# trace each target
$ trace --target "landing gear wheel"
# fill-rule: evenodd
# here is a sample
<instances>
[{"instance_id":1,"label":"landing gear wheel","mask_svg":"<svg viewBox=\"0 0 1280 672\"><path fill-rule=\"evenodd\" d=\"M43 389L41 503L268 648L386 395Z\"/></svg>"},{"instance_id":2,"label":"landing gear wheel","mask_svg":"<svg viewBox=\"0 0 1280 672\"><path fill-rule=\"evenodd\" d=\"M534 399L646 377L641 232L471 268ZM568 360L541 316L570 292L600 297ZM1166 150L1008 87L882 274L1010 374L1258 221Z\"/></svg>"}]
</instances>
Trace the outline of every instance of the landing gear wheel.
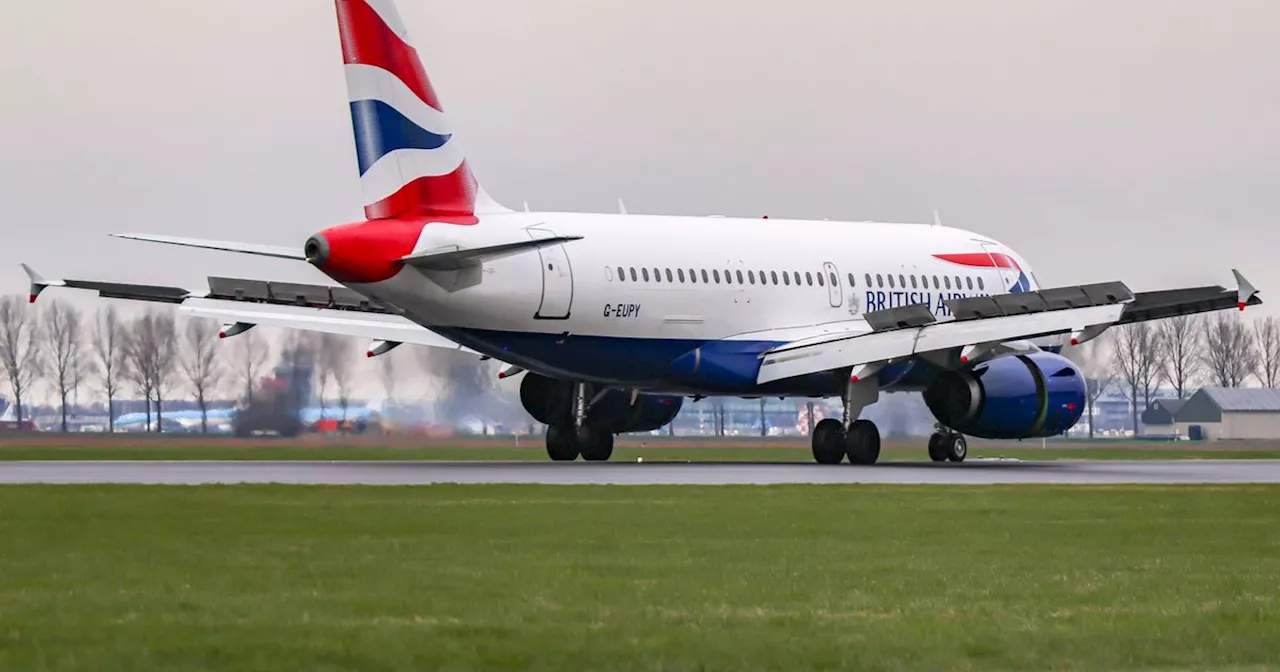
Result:
<instances>
[{"instance_id":1,"label":"landing gear wheel","mask_svg":"<svg viewBox=\"0 0 1280 672\"><path fill-rule=\"evenodd\" d=\"M945 447L948 437L945 433L934 433L929 437L928 448L929 456L933 462L944 462L948 459Z\"/></svg>"},{"instance_id":2,"label":"landing gear wheel","mask_svg":"<svg viewBox=\"0 0 1280 672\"><path fill-rule=\"evenodd\" d=\"M607 461L611 456L614 444L614 435L607 430L594 425L584 425L578 428L576 437L578 448L584 460L589 461Z\"/></svg>"},{"instance_id":3,"label":"landing gear wheel","mask_svg":"<svg viewBox=\"0 0 1280 672\"><path fill-rule=\"evenodd\" d=\"M949 435L943 444L945 452L946 458L954 462L963 462L967 454L967 443L963 435L957 433Z\"/></svg>"},{"instance_id":4,"label":"landing gear wheel","mask_svg":"<svg viewBox=\"0 0 1280 672\"><path fill-rule=\"evenodd\" d=\"M866 419L855 421L846 432L845 441L845 449L851 464L868 465L874 464L878 460L881 442L878 429L874 423Z\"/></svg>"},{"instance_id":5,"label":"landing gear wheel","mask_svg":"<svg viewBox=\"0 0 1280 672\"><path fill-rule=\"evenodd\" d=\"M567 424L549 425L546 432L546 447L548 455L552 461L572 461L576 459L579 453L577 434L575 428Z\"/></svg>"},{"instance_id":6,"label":"landing gear wheel","mask_svg":"<svg viewBox=\"0 0 1280 672\"><path fill-rule=\"evenodd\" d=\"M826 418L817 423L812 433L812 450L815 461L821 464L837 464L841 462L845 455L844 438L844 430L841 422L833 418Z\"/></svg>"}]
</instances>

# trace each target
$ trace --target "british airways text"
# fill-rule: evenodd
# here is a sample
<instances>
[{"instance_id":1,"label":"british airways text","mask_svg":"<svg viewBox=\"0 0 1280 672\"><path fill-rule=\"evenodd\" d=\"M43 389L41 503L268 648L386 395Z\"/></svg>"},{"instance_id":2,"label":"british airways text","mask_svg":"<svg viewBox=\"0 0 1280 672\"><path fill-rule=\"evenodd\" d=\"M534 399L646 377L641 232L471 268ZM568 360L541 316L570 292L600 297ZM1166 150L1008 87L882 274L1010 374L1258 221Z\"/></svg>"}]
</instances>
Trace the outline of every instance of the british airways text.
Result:
<instances>
[{"instance_id":1,"label":"british airways text","mask_svg":"<svg viewBox=\"0 0 1280 672\"><path fill-rule=\"evenodd\" d=\"M945 316L950 314L948 309L942 301L955 299L970 298L976 296L987 296L987 293L943 292L936 293L915 291L867 291L863 311L868 312L906 306L916 304L925 304L935 316Z\"/></svg>"}]
</instances>

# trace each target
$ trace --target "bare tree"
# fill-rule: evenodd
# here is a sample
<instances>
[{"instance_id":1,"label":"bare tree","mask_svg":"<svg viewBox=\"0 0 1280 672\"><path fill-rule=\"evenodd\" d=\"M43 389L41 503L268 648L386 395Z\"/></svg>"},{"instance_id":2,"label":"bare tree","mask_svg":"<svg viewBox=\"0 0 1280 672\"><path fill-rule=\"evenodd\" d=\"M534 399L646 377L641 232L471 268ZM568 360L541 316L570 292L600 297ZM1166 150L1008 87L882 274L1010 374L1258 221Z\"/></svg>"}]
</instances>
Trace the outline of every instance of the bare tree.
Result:
<instances>
[{"instance_id":1,"label":"bare tree","mask_svg":"<svg viewBox=\"0 0 1280 672\"><path fill-rule=\"evenodd\" d=\"M766 407L766 398L762 397L759 399L760 411L760 433L761 437L767 437Z\"/></svg>"},{"instance_id":2,"label":"bare tree","mask_svg":"<svg viewBox=\"0 0 1280 672\"><path fill-rule=\"evenodd\" d=\"M216 388L223 372L218 355L217 345L219 329L218 324L202 319L188 319L182 331L182 346L179 361L179 365L191 389L194 393L201 412L201 432L207 434L207 394Z\"/></svg>"},{"instance_id":3,"label":"bare tree","mask_svg":"<svg viewBox=\"0 0 1280 672\"><path fill-rule=\"evenodd\" d=\"M1273 315L1259 321L1254 321L1255 340L1258 356L1258 363L1256 375L1262 384L1270 389L1280 386L1280 321Z\"/></svg>"},{"instance_id":4,"label":"bare tree","mask_svg":"<svg viewBox=\"0 0 1280 672\"><path fill-rule=\"evenodd\" d=\"M114 432L114 402L119 390L121 376L125 375L126 358L125 354L127 337L123 330L117 313L114 307L109 307L104 311L100 311L95 322L93 338L93 350L97 372L107 399L108 423L108 432Z\"/></svg>"},{"instance_id":5,"label":"bare tree","mask_svg":"<svg viewBox=\"0 0 1280 672\"><path fill-rule=\"evenodd\" d=\"M269 356L268 344L261 334L256 331L249 331L236 336L235 347L236 375L238 383L243 386L245 403L252 404L255 387Z\"/></svg>"},{"instance_id":6,"label":"bare tree","mask_svg":"<svg viewBox=\"0 0 1280 672\"><path fill-rule=\"evenodd\" d=\"M1114 352L1117 376L1126 386L1131 403L1134 435L1139 434L1139 400L1146 406L1150 405L1152 396L1162 377L1161 356L1161 342L1156 328L1149 322L1136 322L1117 327L1114 342Z\"/></svg>"},{"instance_id":7,"label":"bare tree","mask_svg":"<svg viewBox=\"0 0 1280 672\"><path fill-rule=\"evenodd\" d=\"M1115 383L1115 367L1109 359L1108 351L1112 340L1109 335L1104 334L1078 346L1069 348L1063 353L1078 365L1086 386L1086 411L1088 418L1089 439L1093 439L1095 435L1094 410L1095 402Z\"/></svg>"},{"instance_id":8,"label":"bare tree","mask_svg":"<svg viewBox=\"0 0 1280 672\"><path fill-rule=\"evenodd\" d=\"M40 346L39 326L20 297L6 296L0 299L0 364L13 396L17 420L20 427L24 418L23 401L35 381L39 366Z\"/></svg>"},{"instance_id":9,"label":"bare tree","mask_svg":"<svg viewBox=\"0 0 1280 672\"><path fill-rule=\"evenodd\" d=\"M1163 362L1163 376L1174 388L1179 399L1187 398L1192 381L1198 376L1202 366L1201 355L1202 330L1199 317L1194 315L1184 315L1169 318L1160 323L1158 330Z\"/></svg>"},{"instance_id":10,"label":"bare tree","mask_svg":"<svg viewBox=\"0 0 1280 672\"><path fill-rule=\"evenodd\" d=\"M1203 321L1203 362L1211 382L1218 387L1240 387L1251 373L1256 370L1259 357L1252 333L1234 313L1222 311Z\"/></svg>"},{"instance_id":11,"label":"bare tree","mask_svg":"<svg viewBox=\"0 0 1280 672\"><path fill-rule=\"evenodd\" d=\"M171 389L176 366L177 349L175 345L176 332L172 312L150 311L133 321L129 331L127 354L134 383L147 400L147 419L150 426L151 414L151 401L155 402L156 421L154 431L163 432L162 421L163 403L167 393Z\"/></svg>"},{"instance_id":12,"label":"bare tree","mask_svg":"<svg viewBox=\"0 0 1280 672\"><path fill-rule=\"evenodd\" d=\"M79 310L61 301L51 301L45 304L43 312L43 333L46 343L44 368L47 376L60 401L61 429L64 433L68 431L68 411L67 400L78 387L82 379L85 365L82 349L82 331L81 314Z\"/></svg>"},{"instance_id":13,"label":"bare tree","mask_svg":"<svg viewBox=\"0 0 1280 672\"><path fill-rule=\"evenodd\" d=\"M396 371L395 364L391 359L391 353L387 353L379 356L380 377L385 397L389 406L394 399L396 384Z\"/></svg>"}]
</instances>

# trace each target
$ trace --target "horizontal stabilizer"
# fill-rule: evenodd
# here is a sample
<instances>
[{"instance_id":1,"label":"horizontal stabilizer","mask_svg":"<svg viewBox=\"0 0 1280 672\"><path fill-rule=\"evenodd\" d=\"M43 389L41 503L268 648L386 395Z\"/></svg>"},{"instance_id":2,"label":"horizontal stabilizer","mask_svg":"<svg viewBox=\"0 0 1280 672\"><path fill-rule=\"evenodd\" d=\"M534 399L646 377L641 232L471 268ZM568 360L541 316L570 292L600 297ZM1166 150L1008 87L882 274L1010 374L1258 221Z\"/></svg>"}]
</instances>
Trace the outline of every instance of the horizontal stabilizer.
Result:
<instances>
[{"instance_id":1,"label":"horizontal stabilizer","mask_svg":"<svg viewBox=\"0 0 1280 672\"><path fill-rule=\"evenodd\" d=\"M222 251L294 260L305 261L305 256L302 249L284 246L278 246L228 241L222 241L147 234L123 233L110 235L118 238Z\"/></svg>"},{"instance_id":2,"label":"horizontal stabilizer","mask_svg":"<svg viewBox=\"0 0 1280 672\"><path fill-rule=\"evenodd\" d=\"M556 236L481 247L467 248L452 246L425 251L403 257L402 261L407 265L416 269L428 271L455 271L487 261L535 250L539 248L582 239L582 236Z\"/></svg>"}]
</instances>

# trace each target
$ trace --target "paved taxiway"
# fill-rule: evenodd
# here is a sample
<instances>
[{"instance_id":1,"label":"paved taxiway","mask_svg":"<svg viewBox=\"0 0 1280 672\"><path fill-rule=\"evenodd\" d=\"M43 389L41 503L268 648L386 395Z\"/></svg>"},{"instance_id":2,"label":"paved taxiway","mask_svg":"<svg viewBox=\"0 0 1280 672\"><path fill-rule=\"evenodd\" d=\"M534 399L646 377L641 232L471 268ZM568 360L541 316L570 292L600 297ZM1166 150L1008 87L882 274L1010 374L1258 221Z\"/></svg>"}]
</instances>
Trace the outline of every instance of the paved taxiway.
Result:
<instances>
[{"instance_id":1,"label":"paved taxiway","mask_svg":"<svg viewBox=\"0 0 1280 672\"><path fill-rule=\"evenodd\" d=\"M819 484L842 483L897 484L1103 484L1280 483L1280 460L1084 461L1023 462L973 460L962 464L885 463L870 467L783 463L589 463L487 462L291 461L269 462L235 461L28 461L0 462L0 484L63 484L106 483L139 484L221 484L244 483L410 485L453 483L598 484L640 485L651 484L709 485L720 484Z\"/></svg>"}]
</instances>

